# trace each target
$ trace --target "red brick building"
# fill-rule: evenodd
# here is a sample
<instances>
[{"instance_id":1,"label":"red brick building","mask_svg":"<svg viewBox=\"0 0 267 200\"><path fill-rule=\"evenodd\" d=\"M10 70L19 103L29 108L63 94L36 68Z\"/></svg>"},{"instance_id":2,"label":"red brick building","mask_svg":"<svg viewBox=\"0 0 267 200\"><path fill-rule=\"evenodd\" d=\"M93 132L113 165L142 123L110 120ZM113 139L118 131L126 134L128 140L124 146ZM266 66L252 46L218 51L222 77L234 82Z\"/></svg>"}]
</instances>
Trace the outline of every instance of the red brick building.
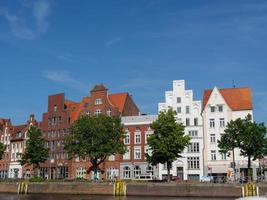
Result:
<instances>
[{"instance_id":1,"label":"red brick building","mask_svg":"<svg viewBox=\"0 0 267 200\"><path fill-rule=\"evenodd\" d=\"M68 154L64 151L63 140L65 135L68 134L69 128L74 121L82 114L93 115L104 114L112 116L133 116L139 114L139 110L132 98L128 93L108 94L108 89L103 85L96 85L91 91L89 96L85 97L79 102L75 102L65 99L64 93L48 96L48 111L43 114L43 118L40 126L47 141L47 145L50 150L50 158L45 163L41 165L40 174L42 177L51 179L58 178L68 178L72 179L77 177L82 178L88 177L86 175L86 171L89 167L89 162L80 160L78 158L74 160L68 160ZM104 169L114 168L119 169L121 157L120 155L116 155L105 162L101 167ZM106 173L104 173L102 178L107 177Z\"/></svg>"},{"instance_id":2,"label":"red brick building","mask_svg":"<svg viewBox=\"0 0 267 200\"><path fill-rule=\"evenodd\" d=\"M0 119L0 133L1 143L3 143L7 147L6 151L3 156L1 160L0 161L0 178L6 178L8 177L8 173L10 160L10 139L12 131L12 127L11 120L9 119Z\"/></svg>"},{"instance_id":3,"label":"red brick building","mask_svg":"<svg viewBox=\"0 0 267 200\"><path fill-rule=\"evenodd\" d=\"M145 179L154 178L158 176L156 167L154 167L148 164L145 157L145 153L150 153L151 151L147 143L147 138L154 132L149 126L157 119L157 115L143 115L141 116L135 116L123 117L122 120L123 125L126 132L126 135L124 139L124 143L127 147L128 151L123 157L120 163L120 179Z\"/></svg>"}]
</instances>

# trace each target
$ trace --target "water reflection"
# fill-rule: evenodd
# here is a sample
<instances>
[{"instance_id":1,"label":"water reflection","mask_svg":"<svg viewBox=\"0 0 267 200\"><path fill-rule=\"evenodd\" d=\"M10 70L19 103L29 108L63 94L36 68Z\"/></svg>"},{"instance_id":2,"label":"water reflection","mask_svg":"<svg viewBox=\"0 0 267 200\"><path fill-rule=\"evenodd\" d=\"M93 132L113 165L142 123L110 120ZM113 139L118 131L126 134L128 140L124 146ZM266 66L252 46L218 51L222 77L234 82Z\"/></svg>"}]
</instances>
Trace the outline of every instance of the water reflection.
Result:
<instances>
[{"instance_id":1,"label":"water reflection","mask_svg":"<svg viewBox=\"0 0 267 200\"><path fill-rule=\"evenodd\" d=\"M64 195L46 194L26 195L6 194L0 194L0 200L141 200L139 199L146 200L214 200L219 198L181 198L163 197L120 197L106 196L102 196L82 195ZM235 198L220 198L220 200L232 200Z\"/></svg>"}]
</instances>

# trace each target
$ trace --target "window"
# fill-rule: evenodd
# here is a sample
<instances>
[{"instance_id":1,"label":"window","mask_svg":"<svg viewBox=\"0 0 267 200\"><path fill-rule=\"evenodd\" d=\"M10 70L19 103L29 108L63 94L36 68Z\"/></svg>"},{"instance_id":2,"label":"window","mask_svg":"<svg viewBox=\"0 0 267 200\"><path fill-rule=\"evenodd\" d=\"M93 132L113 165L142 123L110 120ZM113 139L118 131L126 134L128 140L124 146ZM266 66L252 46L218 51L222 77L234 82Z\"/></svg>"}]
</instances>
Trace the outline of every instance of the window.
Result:
<instances>
[{"instance_id":1,"label":"window","mask_svg":"<svg viewBox=\"0 0 267 200\"><path fill-rule=\"evenodd\" d=\"M177 107L177 113L181 113L181 107Z\"/></svg>"},{"instance_id":2,"label":"window","mask_svg":"<svg viewBox=\"0 0 267 200\"><path fill-rule=\"evenodd\" d=\"M210 112L215 112L215 106L211 106L210 108Z\"/></svg>"},{"instance_id":3,"label":"window","mask_svg":"<svg viewBox=\"0 0 267 200\"><path fill-rule=\"evenodd\" d=\"M223 106L222 105L218 105L218 110L219 112L223 112Z\"/></svg>"},{"instance_id":4,"label":"window","mask_svg":"<svg viewBox=\"0 0 267 200\"><path fill-rule=\"evenodd\" d=\"M186 106L186 114L189 114L190 112L190 107L188 106Z\"/></svg>"},{"instance_id":5,"label":"window","mask_svg":"<svg viewBox=\"0 0 267 200\"><path fill-rule=\"evenodd\" d=\"M177 103L181 103L181 97L177 97Z\"/></svg>"},{"instance_id":6,"label":"window","mask_svg":"<svg viewBox=\"0 0 267 200\"><path fill-rule=\"evenodd\" d=\"M216 139L215 134L210 134L210 141L211 143L215 143L216 141Z\"/></svg>"},{"instance_id":7,"label":"window","mask_svg":"<svg viewBox=\"0 0 267 200\"><path fill-rule=\"evenodd\" d=\"M88 111L86 111L86 115L90 116L90 112Z\"/></svg>"},{"instance_id":8,"label":"window","mask_svg":"<svg viewBox=\"0 0 267 200\"><path fill-rule=\"evenodd\" d=\"M95 115L98 115L102 113L103 112L99 109L96 109L95 111Z\"/></svg>"},{"instance_id":9,"label":"window","mask_svg":"<svg viewBox=\"0 0 267 200\"><path fill-rule=\"evenodd\" d=\"M128 133L126 133L124 140L124 144L130 144L130 134Z\"/></svg>"},{"instance_id":10,"label":"window","mask_svg":"<svg viewBox=\"0 0 267 200\"><path fill-rule=\"evenodd\" d=\"M226 160L226 153L221 153L221 160Z\"/></svg>"},{"instance_id":11,"label":"window","mask_svg":"<svg viewBox=\"0 0 267 200\"><path fill-rule=\"evenodd\" d=\"M102 104L102 99L98 98L99 99L95 99L95 105L99 105Z\"/></svg>"},{"instance_id":12,"label":"window","mask_svg":"<svg viewBox=\"0 0 267 200\"><path fill-rule=\"evenodd\" d=\"M136 132L137 131L140 131L140 127L135 127Z\"/></svg>"},{"instance_id":13,"label":"window","mask_svg":"<svg viewBox=\"0 0 267 200\"><path fill-rule=\"evenodd\" d=\"M200 175L198 174L188 174L187 176L189 181L190 180L200 180L200 176L199 178Z\"/></svg>"},{"instance_id":14,"label":"window","mask_svg":"<svg viewBox=\"0 0 267 200\"><path fill-rule=\"evenodd\" d=\"M110 116L111 116L111 110L107 110L107 115Z\"/></svg>"},{"instance_id":15,"label":"window","mask_svg":"<svg viewBox=\"0 0 267 200\"><path fill-rule=\"evenodd\" d=\"M109 156L108 160L111 161L115 161L115 155L110 155L112 156Z\"/></svg>"},{"instance_id":16,"label":"window","mask_svg":"<svg viewBox=\"0 0 267 200\"><path fill-rule=\"evenodd\" d=\"M214 128L215 126L215 120L214 119L210 119L210 128Z\"/></svg>"},{"instance_id":17,"label":"window","mask_svg":"<svg viewBox=\"0 0 267 200\"><path fill-rule=\"evenodd\" d=\"M199 152L199 143L189 143L188 148L188 152L191 153L195 152Z\"/></svg>"},{"instance_id":18,"label":"window","mask_svg":"<svg viewBox=\"0 0 267 200\"><path fill-rule=\"evenodd\" d=\"M57 110L57 105L55 103L54 108L54 112L58 111Z\"/></svg>"},{"instance_id":19,"label":"window","mask_svg":"<svg viewBox=\"0 0 267 200\"><path fill-rule=\"evenodd\" d=\"M190 126L190 118L186 118L186 126Z\"/></svg>"},{"instance_id":20,"label":"window","mask_svg":"<svg viewBox=\"0 0 267 200\"><path fill-rule=\"evenodd\" d=\"M188 169L199 169L200 164L199 161L199 157L188 157L187 159L188 165Z\"/></svg>"},{"instance_id":21,"label":"window","mask_svg":"<svg viewBox=\"0 0 267 200\"><path fill-rule=\"evenodd\" d=\"M198 118L194 118L194 126L198 126Z\"/></svg>"},{"instance_id":22,"label":"window","mask_svg":"<svg viewBox=\"0 0 267 200\"><path fill-rule=\"evenodd\" d=\"M130 179L131 177L131 172L130 167L127 166L123 168L123 178L126 179Z\"/></svg>"},{"instance_id":23,"label":"window","mask_svg":"<svg viewBox=\"0 0 267 200\"><path fill-rule=\"evenodd\" d=\"M131 150L129 146L127 150L127 151L123 156L123 160L130 160L130 159L131 155L130 157Z\"/></svg>"},{"instance_id":24,"label":"window","mask_svg":"<svg viewBox=\"0 0 267 200\"><path fill-rule=\"evenodd\" d=\"M134 159L141 159L141 148L139 147L135 147L134 152Z\"/></svg>"},{"instance_id":25,"label":"window","mask_svg":"<svg viewBox=\"0 0 267 200\"><path fill-rule=\"evenodd\" d=\"M135 144L140 144L141 142L141 134L139 133L135 133Z\"/></svg>"},{"instance_id":26,"label":"window","mask_svg":"<svg viewBox=\"0 0 267 200\"><path fill-rule=\"evenodd\" d=\"M211 150L211 160L216 160L216 151L215 150Z\"/></svg>"},{"instance_id":27,"label":"window","mask_svg":"<svg viewBox=\"0 0 267 200\"><path fill-rule=\"evenodd\" d=\"M77 168L76 169L76 178L85 178L86 176L86 169L81 167Z\"/></svg>"},{"instance_id":28,"label":"window","mask_svg":"<svg viewBox=\"0 0 267 200\"><path fill-rule=\"evenodd\" d=\"M189 136L193 137L197 137L198 135L198 131L196 130L191 130L188 132Z\"/></svg>"},{"instance_id":29,"label":"window","mask_svg":"<svg viewBox=\"0 0 267 200\"><path fill-rule=\"evenodd\" d=\"M225 127L225 122L224 118L220 118L220 127Z\"/></svg>"},{"instance_id":30,"label":"window","mask_svg":"<svg viewBox=\"0 0 267 200\"><path fill-rule=\"evenodd\" d=\"M137 178L141 173L141 168L139 166L135 166L134 169L134 178Z\"/></svg>"}]
</instances>

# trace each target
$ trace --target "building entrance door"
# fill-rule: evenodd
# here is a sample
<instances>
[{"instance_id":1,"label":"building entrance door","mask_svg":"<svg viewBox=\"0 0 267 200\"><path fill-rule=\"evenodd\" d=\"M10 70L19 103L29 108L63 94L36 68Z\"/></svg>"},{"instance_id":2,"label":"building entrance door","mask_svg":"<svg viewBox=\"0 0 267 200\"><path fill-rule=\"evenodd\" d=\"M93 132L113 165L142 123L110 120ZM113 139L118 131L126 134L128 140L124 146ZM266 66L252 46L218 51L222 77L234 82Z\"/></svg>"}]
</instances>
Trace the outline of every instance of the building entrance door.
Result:
<instances>
[{"instance_id":1,"label":"building entrance door","mask_svg":"<svg viewBox=\"0 0 267 200\"><path fill-rule=\"evenodd\" d=\"M184 176L183 167L177 167L177 176L179 179L180 180L184 180Z\"/></svg>"}]
</instances>

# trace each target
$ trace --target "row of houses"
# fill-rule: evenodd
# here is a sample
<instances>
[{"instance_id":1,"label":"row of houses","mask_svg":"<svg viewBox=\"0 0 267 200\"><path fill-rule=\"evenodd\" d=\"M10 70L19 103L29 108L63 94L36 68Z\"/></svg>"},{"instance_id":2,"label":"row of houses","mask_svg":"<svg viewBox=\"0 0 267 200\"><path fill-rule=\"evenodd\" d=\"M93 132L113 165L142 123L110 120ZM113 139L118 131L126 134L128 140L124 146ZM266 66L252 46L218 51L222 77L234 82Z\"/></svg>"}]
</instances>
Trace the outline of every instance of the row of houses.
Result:
<instances>
[{"instance_id":1,"label":"row of houses","mask_svg":"<svg viewBox=\"0 0 267 200\"><path fill-rule=\"evenodd\" d=\"M103 85L96 85L90 92L88 96L82 98L80 102L71 101L66 99L64 93L48 96L48 110L43 114L42 119L39 123L32 114L24 125L12 125L11 119L0 119L0 134L1 142L7 146L5 154L0 162L0 178L25 178L30 176L31 166L21 166L19 163L21 153L24 151L27 138L27 131L31 125L37 126L42 130L43 136L47 141L47 146L49 149L49 158L45 163L41 164L39 171L40 176L47 179L69 179L86 178L91 179L94 175L86 173L89 166L88 160L82 160L78 158L69 160L67 152L64 151L64 137L69 131L70 126L81 114L92 115L104 114L112 116L121 116L122 121L126 134L124 142L128 150L124 155L112 155L100 166L104 171L96 176L100 179L112 179L116 178L127 179L135 179L141 176L148 175L156 179L164 179L167 174L166 165L151 166L146 162L145 154L150 152L146 139L154 132L150 127L151 123L157 119L157 115L140 115L140 112L132 97L129 93L123 93L109 94L107 88ZM243 118L249 114L253 116L252 101L252 96L250 88L233 88L223 89L215 88L204 91L202 102L194 99L192 90L186 90L184 80L175 80L171 91L165 91L165 102L158 104L158 111L164 111L171 108L177 112L177 122L185 124L185 134L188 134L191 138L190 144L185 149L181 157L172 164L171 175L182 180L199 180L202 175L212 175L218 177L225 177L230 175L233 170L231 163L234 158L236 162L237 175L241 176L247 164L246 158L240 157L237 149L233 157L233 153L225 154L220 153L217 143L224 131L225 127L230 120L234 120L238 118ZM257 163L253 163L254 174L256 173Z\"/></svg>"}]
</instances>

